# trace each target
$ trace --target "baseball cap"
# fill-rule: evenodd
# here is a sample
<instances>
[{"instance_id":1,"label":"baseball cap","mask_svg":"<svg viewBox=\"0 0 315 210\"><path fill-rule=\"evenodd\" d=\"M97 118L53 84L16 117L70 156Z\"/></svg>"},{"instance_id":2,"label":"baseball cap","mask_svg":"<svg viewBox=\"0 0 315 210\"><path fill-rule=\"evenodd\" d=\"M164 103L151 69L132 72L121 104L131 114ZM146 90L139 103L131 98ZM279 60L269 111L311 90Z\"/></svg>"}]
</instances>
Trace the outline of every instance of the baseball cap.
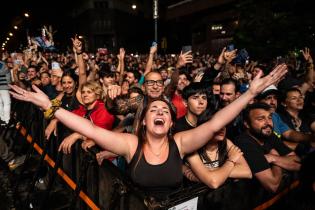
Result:
<instances>
[{"instance_id":1,"label":"baseball cap","mask_svg":"<svg viewBox=\"0 0 315 210\"><path fill-rule=\"evenodd\" d=\"M273 94L278 95L279 93L279 92L278 88L274 85L271 85L269 86L265 89L258 95L257 94L256 99L262 99L266 97L271 94Z\"/></svg>"}]
</instances>

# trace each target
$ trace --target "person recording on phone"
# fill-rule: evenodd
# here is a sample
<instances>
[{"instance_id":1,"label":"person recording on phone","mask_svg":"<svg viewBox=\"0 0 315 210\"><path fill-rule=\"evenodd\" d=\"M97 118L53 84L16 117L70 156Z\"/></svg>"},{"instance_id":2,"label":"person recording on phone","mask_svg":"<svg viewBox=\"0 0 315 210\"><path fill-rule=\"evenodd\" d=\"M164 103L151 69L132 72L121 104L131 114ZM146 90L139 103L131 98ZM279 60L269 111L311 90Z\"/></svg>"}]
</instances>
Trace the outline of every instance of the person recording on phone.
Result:
<instances>
[{"instance_id":1,"label":"person recording on phone","mask_svg":"<svg viewBox=\"0 0 315 210\"><path fill-rule=\"evenodd\" d=\"M220 73L221 77L224 72L222 71L225 69L226 65L230 63L236 56L236 54L237 50L235 49L232 50L226 47L224 47L221 51L221 52L217 60L214 65L213 65L209 68L205 70L204 74L201 80L202 83L204 83L212 85L213 81L219 74Z\"/></svg>"}]
</instances>

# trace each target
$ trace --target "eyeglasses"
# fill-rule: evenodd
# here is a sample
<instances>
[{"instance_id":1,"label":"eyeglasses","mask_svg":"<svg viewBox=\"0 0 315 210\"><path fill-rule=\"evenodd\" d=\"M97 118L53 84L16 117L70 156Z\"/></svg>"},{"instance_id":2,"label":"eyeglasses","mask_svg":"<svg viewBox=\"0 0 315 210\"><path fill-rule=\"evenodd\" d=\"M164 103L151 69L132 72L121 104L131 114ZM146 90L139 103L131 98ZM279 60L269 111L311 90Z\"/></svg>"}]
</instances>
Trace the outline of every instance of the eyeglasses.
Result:
<instances>
[{"instance_id":1,"label":"eyeglasses","mask_svg":"<svg viewBox=\"0 0 315 210\"><path fill-rule=\"evenodd\" d=\"M153 86L155 83L157 86L161 86L160 87L164 85L164 84L163 80L146 80L145 83L149 86Z\"/></svg>"}]
</instances>

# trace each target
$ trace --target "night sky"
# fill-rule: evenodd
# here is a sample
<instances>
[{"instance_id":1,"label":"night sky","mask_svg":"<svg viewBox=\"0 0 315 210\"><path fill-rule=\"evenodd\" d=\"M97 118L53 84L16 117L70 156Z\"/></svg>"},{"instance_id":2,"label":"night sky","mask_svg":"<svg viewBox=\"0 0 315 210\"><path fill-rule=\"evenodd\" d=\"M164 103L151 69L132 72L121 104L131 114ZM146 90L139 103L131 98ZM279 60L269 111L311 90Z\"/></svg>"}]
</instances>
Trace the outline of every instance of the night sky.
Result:
<instances>
[{"instance_id":1,"label":"night sky","mask_svg":"<svg viewBox=\"0 0 315 210\"><path fill-rule=\"evenodd\" d=\"M75 7L75 4L80 4L80 2L84 2L84 0L50 0L46 1L30 0L6 0L6 6L2 5L2 10L0 14L0 42L8 36L9 31L13 31L13 25L17 23L21 22L22 27L26 20L23 14L28 11L31 15L28 21L30 26L35 28L40 26L40 25L49 23L54 24L60 24L66 18L67 18L71 9ZM180 0L159 0L161 6L166 6L177 2ZM130 0L131 3L135 1ZM114 1L120 1L116 0Z\"/></svg>"},{"instance_id":2,"label":"night sky","mask_svg":"<svg viewBox=\"0 0 315 210\"><path fill-rule=\"evenodd\" d=\"M8 44L22 40L23 43L26 39L26 28L28 28L31 35L35 36L40 34L40 27L45 24L47 25L51 24L53 25L62 24L62 22L67 16L72 7L71 3L75 2L74 0L70 0L38 1L28 1L14 0L10 0L5 2L6 6L2 6L2 10L0 14L0 43L3 43L6 38L11 31L14 35L11 39ZM28 12L31 15L28 19L24 17L24 12ZM19 29L17 31L13 29L13 25L18 25Z\"/></svg>"}]
</instances>

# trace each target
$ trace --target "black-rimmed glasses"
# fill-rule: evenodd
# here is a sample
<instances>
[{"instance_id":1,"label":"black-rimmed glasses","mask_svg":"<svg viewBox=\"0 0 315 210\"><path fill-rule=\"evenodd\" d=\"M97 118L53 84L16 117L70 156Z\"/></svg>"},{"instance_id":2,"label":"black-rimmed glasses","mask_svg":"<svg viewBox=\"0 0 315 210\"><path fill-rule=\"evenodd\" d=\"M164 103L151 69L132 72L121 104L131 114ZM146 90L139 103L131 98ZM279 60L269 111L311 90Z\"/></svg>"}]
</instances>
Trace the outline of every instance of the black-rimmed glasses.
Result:
<instances>
[{"instance_id":1,"label":"black-rimmed glasses","mask_svg":"<svg viewBox=\"0 0 315 210\"><path fill-rule=\"evenodd\" d=\"M155 84L158 86L163 86L164 84L163 80L147 80L145 81L146 85L151 86L153 86Z\"/></svg>"}]
</instances>

